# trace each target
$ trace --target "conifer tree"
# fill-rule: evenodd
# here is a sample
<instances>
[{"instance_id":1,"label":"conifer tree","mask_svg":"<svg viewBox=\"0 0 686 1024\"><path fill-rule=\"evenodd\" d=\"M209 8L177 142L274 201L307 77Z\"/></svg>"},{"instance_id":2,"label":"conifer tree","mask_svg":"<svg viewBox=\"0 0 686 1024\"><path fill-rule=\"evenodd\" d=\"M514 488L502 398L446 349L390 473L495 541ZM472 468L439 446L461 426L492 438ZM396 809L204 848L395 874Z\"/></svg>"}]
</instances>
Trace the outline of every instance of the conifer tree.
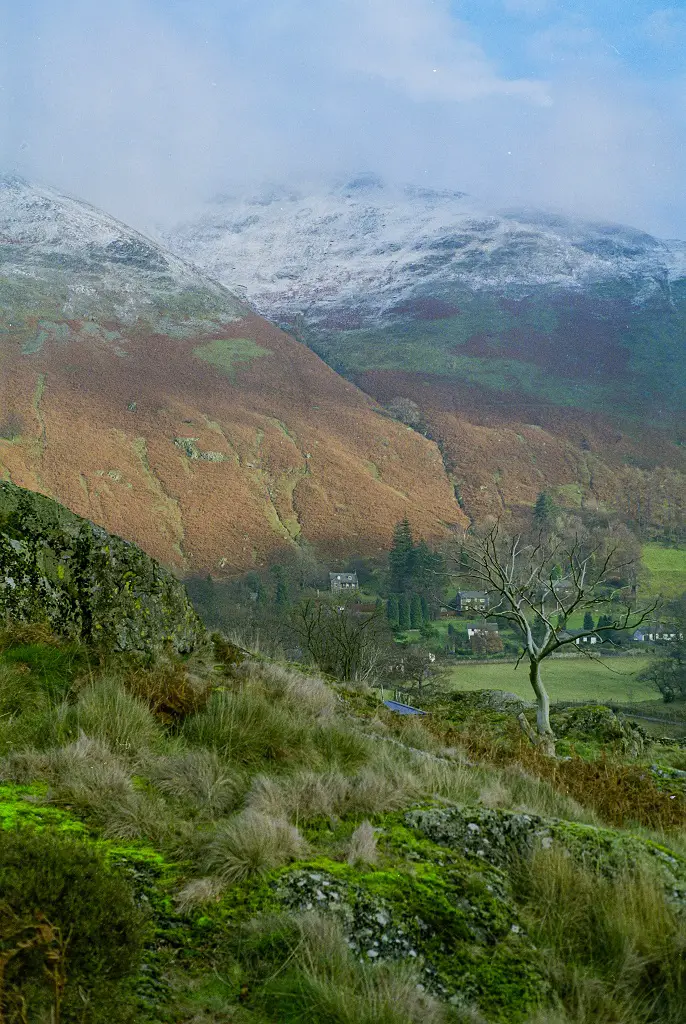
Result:
<instances>
[{"instance_id":1,"label":"conifer tree","mask_svg":"<svg viewBox=\"0 0 686 1024\"><path fill-rule=\"evenodd\" d=\"M399 628L405 630L410 628L410 607L406 595L402 594L398 599L399 617L399 623L398 621Z\"/></svg>"},{"instance_id":2,"label":"conifer tree","mask_svg":"<svg viewBox=\"0 0 686 1024\"><path fill-rule=\"evenodd\" d=\"M421 599L418 594L413 594L410 601L410 625L412 629L421 629L424 620L423 620Z\"/></svg>"},{"instance_id":3,"label":"conifer tree","mask_svg":"<svg viewBox=\"0 0 686 1024\"><path fill-rule=\"evenodd\" d=\"M591 612L587 611L584 615L583 626L584 630L591 630L595 628L595 624L593 616Z\"/></svg>"},{"instance_id":4,"label":"conifer tree","mask_svg":"<svg viewBox=\"0 0 686 1024\"><path fill-rule=\"evenodd\" d=\"M387 601L386 608L386 616L388 621L392 628L398 627L399 623L399 606L398 597L395 595L391 595Z\"/></svg>"},{"instance_id":5,"label":"conifer tree","mask_svg":"<svg viewBox=\"0 0 686 1024\"><path fill-rule=\"evenodd\" d=\"M389 556L389 569L391 589L398 594L409 590L412 580L414 565L414 541L411 528L408 519L405 518L395 526L393 544Z\"/></svg>"},{"instance_id":6,"label":"conifer tree","mask_svg":"<svg viewBox=\"0 0 686 1024\"><path fill-rule=\"evenodd\" d=\"M534 506L533 515L534 523L541 529L552 525L556 510L552 497L546 492L541 492L538 496Z\"/></svg>"}]
</instances>

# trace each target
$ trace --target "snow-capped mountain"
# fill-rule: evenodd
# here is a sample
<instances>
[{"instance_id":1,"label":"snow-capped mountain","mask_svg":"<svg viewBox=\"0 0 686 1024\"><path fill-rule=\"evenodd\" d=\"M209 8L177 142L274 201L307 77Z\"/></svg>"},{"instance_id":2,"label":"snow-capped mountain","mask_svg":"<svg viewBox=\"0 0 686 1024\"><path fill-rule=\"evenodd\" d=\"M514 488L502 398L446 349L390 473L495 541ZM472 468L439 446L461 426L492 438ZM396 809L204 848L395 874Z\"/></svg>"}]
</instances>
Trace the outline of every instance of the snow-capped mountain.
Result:
<instances>
[{"instance_id":1,"label":"snow-capped mountain","mask_svg":"<svg viewBox=\"0 0 686 1024\"><path fill-rule=\"evenodd\" d=\"M63 317L110 318L129 323L141 317L157 322L164 320L170 303L184 301L200 320L205 316L227 320L246 310L244 304L182 259L98 209L47 187L35 185L13 176L0 176L0 309L17 316L16 291L40 293L43 308L33 308L33 313L48 313L47 304Z\"/></svg>"},{"instance_id":2,"label":"snow-capped mountain","mask_svg":"<svg viewBox=\"0 0 686 1024\"><path fill-rule=\"evenodd\" d=\"M0 179L0 477L44 493L140 546L181 573L229 573L264 563L276 553L303 540L339 557L351 552L380 551L390 543L394 523L407 513L426 537L443 538L466 523L435 444L385 416L367 395L339 376L304 345L267 322L248 305L181 258L86 203L13 177Z\"/></svg>"},{"instance_id":3,"label":"snow-capped mountain","mask_svg":"<svg viewBox=\"0 0 686 1024\"><path fill-rule=\"evenodd\" d=\"M360 323L379 322L408 300L428 294L436 298L458 286L470 291L494 290L517 299L542 286L576 289L607 281L623 281L630 284L638 301L656 292L665 293L675 279L686 277L686 244L659 240L644 232L613 224L589 223L535 211L488 212L462 192L387 185L369 173L342 185L309 193L277 188L248 197L221 196L211 201L197 218L162 233L167 245L234 290L239 290L265 314L286 319L303 312L310 323L329 322L334 311L353 308Z\"/></svg>"}]
</instances>

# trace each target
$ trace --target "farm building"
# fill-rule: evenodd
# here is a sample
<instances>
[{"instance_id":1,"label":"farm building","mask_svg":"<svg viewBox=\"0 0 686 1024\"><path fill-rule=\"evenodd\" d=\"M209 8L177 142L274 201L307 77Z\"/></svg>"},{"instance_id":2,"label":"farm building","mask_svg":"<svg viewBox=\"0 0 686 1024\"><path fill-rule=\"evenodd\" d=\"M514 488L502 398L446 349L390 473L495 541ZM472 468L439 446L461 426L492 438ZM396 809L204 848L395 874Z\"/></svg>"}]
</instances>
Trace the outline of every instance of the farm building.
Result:
<instances>
[{"instance_id":1,"label":"farm building","mask_svg":"<svg viewBox=\"0 0 686 1024\"><path fill-rule=\"evenodd\" d=\"M356 573L341 573L329 572L330 588L332 592L350 591L359 589L358 579Z\"/></svg>"},{"instance_id":2,"label":"farm building","mask_svg":"<svg viewBox=\"0 0 686 1024\"><path fill-rule=\"evenodd\" d=\"M484 591L458 591L456 597L456 607L459 612L463 613L469 611L485 611L488 607L488 594Z\"/></svg>"}]
</instances>

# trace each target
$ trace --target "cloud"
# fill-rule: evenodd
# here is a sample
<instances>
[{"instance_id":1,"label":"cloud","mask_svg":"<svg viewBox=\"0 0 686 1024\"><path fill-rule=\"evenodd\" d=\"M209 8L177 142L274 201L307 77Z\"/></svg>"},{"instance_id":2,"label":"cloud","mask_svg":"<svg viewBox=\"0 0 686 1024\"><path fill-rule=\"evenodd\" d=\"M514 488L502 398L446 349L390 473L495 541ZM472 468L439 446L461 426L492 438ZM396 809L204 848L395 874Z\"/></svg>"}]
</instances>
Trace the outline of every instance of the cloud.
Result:
<instances>
[{"instance_id":1,"label":"cloud","mask_svg":"<svg viewBox=\"0 0 686 1024\"><path fill-rule=\"evenodd\" d=\"M116 5L94 4L89 0L24 0L0 26L0 165L65 189L138 226L182 219L209 194L220 191L253 190L265 181L312 182L370 168L391 179L466 190L494 205L546 205L591 216L612 217L673 236L686 233L686 202L679 200L685 173L686 94L682 80L649 84L632 74L594 28L582 21L556 20L537 33L527 21L517 42L524 57L519 67L496 58L487 33L452 16L448 0L200 0L120 0Z\"/></svg>"},{"instance_id":2,"label":"cloud","mask_svg":"<svg viewBox=\"0 0 686 1024\"><path fill-rule=\"evenodd\" d=\"M537 104L548 104L549 96L545 83L529 79L511 80L499 74L494 64L471 37L467 26L451 15L449 5L441 0L374 0L346 0L341 26L345 21L349 30L336 33L337 48L349 70L383 81L418 101L461 102L497 95L516 96Z\"/></svg>"}]
</instances>

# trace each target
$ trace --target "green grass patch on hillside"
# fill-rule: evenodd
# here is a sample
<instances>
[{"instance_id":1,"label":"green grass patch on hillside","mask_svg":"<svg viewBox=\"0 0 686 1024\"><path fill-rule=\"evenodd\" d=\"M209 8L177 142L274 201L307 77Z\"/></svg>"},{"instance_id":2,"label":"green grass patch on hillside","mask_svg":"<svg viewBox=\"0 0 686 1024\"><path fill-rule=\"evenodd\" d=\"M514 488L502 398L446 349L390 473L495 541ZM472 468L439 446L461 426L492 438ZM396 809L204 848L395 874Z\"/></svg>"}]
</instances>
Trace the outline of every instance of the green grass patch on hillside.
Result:
<instances>
[{"instance_id":1,"label":"green grass patch on hillside","mask_svg":"<svg viewBox=\"0 0 686 1024\"><path fill-rule=\"evenodd\" d=\"M193 349L193 354L221 370L233 380L237 369L250 365L254 359L270 355L271 351L246 338L238 338L234 339L216 339Z\"/></svg>"},{"instance_id":2,"label":"green grass patch on hillside","mask_svg":"<svg viewBox=\"0 0 686 1024\"><path fill-rule=\"evenodd\" d=\"M642 553L642 561L648 577L647 583L651 594L659 594L667 598L679 596L686 591L686 548L676 548L666 547L656 543L648 543L643 546Z\"/></svg>"},{"instance_id":3,"label":"green grass patch on hillside","mask_svg":"<svg viewBox=\"0 0 686 1024\"><path fill-rule=\"evenodd\" d=\"M648 684L638 681L637 676L648 663L648 659L640 656L615 657L594 661L581 656L571 658L549 659L542 665L542 676L552 700L592 700L600 702L629 702L659 700L661 695ZM451 672L450 683L455 690L497 689L514 693L527 700L534 699L528 678L526 662L515 669L514 663L457 665Z\"/></svg>"}]
</instances>

